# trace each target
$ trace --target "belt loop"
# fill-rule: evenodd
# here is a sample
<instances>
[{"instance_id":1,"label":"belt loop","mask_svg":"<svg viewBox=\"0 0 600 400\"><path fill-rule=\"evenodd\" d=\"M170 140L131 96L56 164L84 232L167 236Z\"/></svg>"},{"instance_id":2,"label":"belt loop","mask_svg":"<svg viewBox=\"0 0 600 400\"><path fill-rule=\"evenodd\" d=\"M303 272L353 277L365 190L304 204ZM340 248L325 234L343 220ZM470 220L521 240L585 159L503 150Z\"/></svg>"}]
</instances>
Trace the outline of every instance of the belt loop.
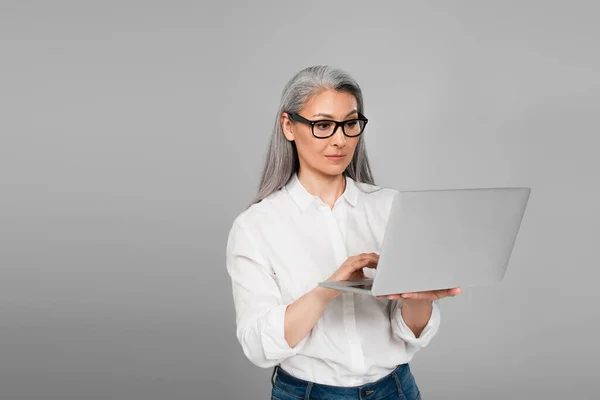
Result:
<instances>
[{"instance_id":1,"label":"belt loop","mask_svg":"<svg viewBox=\"0 0 600 400\"><path fill-rule=\"evenodd\" d=\"M279 365L276 365L273 369L273 374L272 372L271 381L273 387L275 383L274 378L276 374L279 367Z\"/></svg>"},{"instance_id":2,"label":"belt loop","mask_svg":"<svg viewBox=\"0 0 600 400\"><path fill-rule=\"evenodd\" d=\"M397 373L398 372L397 370L393 372L392 375L396 383L397 388L399 397L404 400L406 399L403 392L402 387L402 385Z\"/></svg>"},{"instance_id":3,"label":"belt loop","mask_svg":"<svg viewBox=\"0 0 600 400\"><path fill-rule=\"evenodd\" d=\"M313 385L312 381L307 384L305 395L305 400L310 400L310 395Z\"/></svg>"}]
</instances>

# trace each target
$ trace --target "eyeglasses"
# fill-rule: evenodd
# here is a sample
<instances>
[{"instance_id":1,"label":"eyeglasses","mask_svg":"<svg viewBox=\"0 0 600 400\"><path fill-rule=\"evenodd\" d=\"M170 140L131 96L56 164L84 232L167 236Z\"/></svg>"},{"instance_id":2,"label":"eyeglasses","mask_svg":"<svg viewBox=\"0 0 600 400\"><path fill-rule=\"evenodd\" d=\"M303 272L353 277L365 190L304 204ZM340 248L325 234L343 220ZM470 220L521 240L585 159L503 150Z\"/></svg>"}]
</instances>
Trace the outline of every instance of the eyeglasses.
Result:
<instances>
[{"instance_id":1,"label":"eyeglasses","mask_svg":"<svg viewBox=\"0 0 600 400\"><path fill-rule=\"evenodd\" d=\"M358 112L358 118L356 118L339 122L334 120L309 120L295 113L286 113L289 115L290 119L294 121L311 125L313 137L324 139L333 136L339 126L341 126L344 135L350 137L356 137L363 133L365 127L368 121L368 119Z\"/></svg>"}]
</instances>

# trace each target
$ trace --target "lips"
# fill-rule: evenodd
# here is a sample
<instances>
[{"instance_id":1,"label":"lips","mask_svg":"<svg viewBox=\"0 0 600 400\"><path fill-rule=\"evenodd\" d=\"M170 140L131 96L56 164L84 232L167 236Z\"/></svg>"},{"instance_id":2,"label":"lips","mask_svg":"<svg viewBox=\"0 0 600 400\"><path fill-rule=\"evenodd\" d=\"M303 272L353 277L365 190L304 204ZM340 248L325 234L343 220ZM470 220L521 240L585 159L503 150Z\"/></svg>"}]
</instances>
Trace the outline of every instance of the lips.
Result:
<instances>
[{"instance_id":1,"label":"lips","mask_svg":"<svg viewBox=\"0 0 600 400\"><path fill-rule=\"evenodd\" d=\"M345 154L339 154L341 155L334 154L332 155L327 155L325 156L329 161L338 163L343 161L345 158Z\"/></svg>"}]
</instances>

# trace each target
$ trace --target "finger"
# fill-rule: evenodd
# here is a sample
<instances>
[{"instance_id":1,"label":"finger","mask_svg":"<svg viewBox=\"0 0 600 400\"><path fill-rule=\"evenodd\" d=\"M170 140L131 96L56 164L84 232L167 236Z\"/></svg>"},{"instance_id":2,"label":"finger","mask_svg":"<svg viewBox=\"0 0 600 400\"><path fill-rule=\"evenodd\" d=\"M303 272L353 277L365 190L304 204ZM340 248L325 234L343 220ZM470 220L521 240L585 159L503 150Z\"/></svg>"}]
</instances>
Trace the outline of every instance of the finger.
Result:
<instances>
[{"instance_id":1,"label":"finger","mask_svg":"<svg viewBox=\"0 0 600 400\"><path fill-rule=\"evenodd\" d=\"M449 296L455 296L461 293L462 293L462 289L460 287L456 287L456 288L451 289L447 292L449 292Z\"/></svg>"},{"instance_id":2,"label":"finger","mask_svg":"<svg viewBox=\"0 0 600 400\"><path fill-rule=\"evenodd\" d=\"M435 291L440 298L447 297L453 297L461 293L462 290L459 288L453 288L451 289L450 289Z\"/></svg>"},{"instance_id":3,"label":"finger","mask_svg":"<svg viewBox=\"0 0 600 400\"><path fill-rule=\"evenodd\" d=\"M405 293L400 296L405 299L424 300L434 300L439 299L438 295L435 294L431 291L426 291L422 292L419 292Z\"/></svg>"},{"instance_id":4,"label":"finger","mask_svg":"<svg viewBox=\"0 0 600 400\"><path fill-rule=\"evenodd\" d=\"M360 253L361 256L378 256L378 253L374 252L371 252L367 253Z\"/></svg>"},{"instance_id":5,"label":"finger","mask_svg":"<svg viewBox=\"0 0 600 400\"><path fill-rule=\"evenodd\" d=\"M361 268L363 268L366 264L368 262L361 258L357 258L349 264L349 268L353 271L354 271Z\"/></svg>"},{"instance_id":6,"label":"finger","mask_svg":"<svg viewBox=\"0 0 600 400\"><path fill-rule=\"evenodd\" d=\"M353 271L363 268L367 267L370 268L375 268L377 264L377 263L372 260L363 258L361 258L354 261L350 264Z\"/></svg>"},{"instance_id":7,"label":"finger","mask_svg":"<svg viewBox=\"0 0 600 400\"><path fill-rule=\"evenodd\" d=\"M365 261L358 259L353 260L353 261L346 264L345 267L348 271L349 274L352 275L356 274L357 271L362 269L365 265Z\"/></svg>"},{"instance_id":8,"label":"finger","mask_svg":"<svg viewBox=\"0 0 600 400\"><path fill-rule=\"evenodd\" d=\"M368 258L370 261L371 265L376 266L377 266L379 260L379 256L375 254L371 255L369 255Z\"/></svg>"},{"instance_id":9,"label":"finger","mask_svg":"<svg viewBox=\"0 0 600 400\"><path fill-rule=\"evenodd\" d=\"M365 259L372 260L376 262L379 260L379 255L375 253L363 253L358 256L362 259Z\"/></svg>"},{"instance_id":10,"label":"finger","mask_svg":"<svg viewBox=\"0 0 600 400\"><path fill-rule=\"evenodd\" d=\"M381 299L383 299L396 300L401 298L401 295L399 294L393 294L389 295L380 295L376 296L376 298Z\"/></svg>"},{"instance_id":11,"label":"finger","mask_svg":"<svg viewBox=\"0 0 600 400\"><path fill-rule=\"evenodd\" d=\"M442 299L449 296L454 296L460 293L460 289L455 288L455 289L427 291L420 292L406 293L402 294L402 298L414 299L417 300L437 300Z\"/></svg>"}]
</instances>

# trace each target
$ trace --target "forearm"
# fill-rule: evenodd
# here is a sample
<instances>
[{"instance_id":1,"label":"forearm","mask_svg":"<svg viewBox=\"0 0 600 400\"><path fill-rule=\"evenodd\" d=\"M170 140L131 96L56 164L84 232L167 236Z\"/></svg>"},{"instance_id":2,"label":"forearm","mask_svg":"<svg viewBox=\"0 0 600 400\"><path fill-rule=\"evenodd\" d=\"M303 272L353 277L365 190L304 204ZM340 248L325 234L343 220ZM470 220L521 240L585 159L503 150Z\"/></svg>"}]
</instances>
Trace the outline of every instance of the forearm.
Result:
<instances>
[{"instance_id":1,"label":"forearm","mask_svg":"<svg viewBox=\"0 0 600 400\"><path fill-rule=\"evenodd\" d=\"M333 290L321 287L317 287L298 299L287 307L285 314L284 326L285 338L289 346L293 348L311 331L323 314L329 301L334 297Z\"/></svg>"},{"instance_id":2,"label":"forearm","mask_svg":"<svg viewBox=\"0 0 600 400\"><path fill-rule=\"evenodd\" d=\"M432 301L428 300L424 300L402 299L400 310L402 317L406 324L411 330L417 338L418 338L427 324L432 314Z\"/></svg>"}]
</instances>

